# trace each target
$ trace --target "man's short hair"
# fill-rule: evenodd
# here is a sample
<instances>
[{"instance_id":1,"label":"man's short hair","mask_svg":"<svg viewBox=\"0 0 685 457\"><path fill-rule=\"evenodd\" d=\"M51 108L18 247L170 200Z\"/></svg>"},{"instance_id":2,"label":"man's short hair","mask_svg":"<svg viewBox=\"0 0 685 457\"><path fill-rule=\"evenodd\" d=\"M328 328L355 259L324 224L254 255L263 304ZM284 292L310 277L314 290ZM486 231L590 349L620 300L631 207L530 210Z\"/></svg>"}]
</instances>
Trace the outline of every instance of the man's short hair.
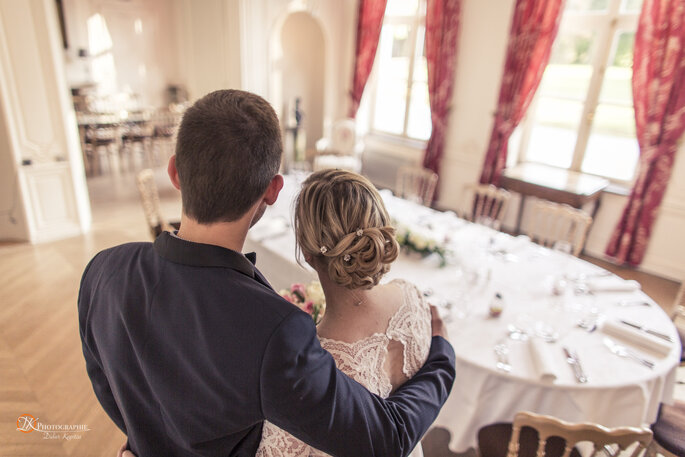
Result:
<instances>
[{"instance_id":1,"label":"man's short hair","mask_svg":"<svg viewBox=\"0 0 685 457\"><path fill-rule=\"evenodd\" d=\"M282 141L278 118L269 103L258 95L238 90L219 90L206 95L194 103L185 113L178 132L176 150L176 163L181 189L183 208L186 215L201 223L228 222L238 220L263 195L271 180L277 173L280 165L282 150Z\"/></svg>"}]
</instances>

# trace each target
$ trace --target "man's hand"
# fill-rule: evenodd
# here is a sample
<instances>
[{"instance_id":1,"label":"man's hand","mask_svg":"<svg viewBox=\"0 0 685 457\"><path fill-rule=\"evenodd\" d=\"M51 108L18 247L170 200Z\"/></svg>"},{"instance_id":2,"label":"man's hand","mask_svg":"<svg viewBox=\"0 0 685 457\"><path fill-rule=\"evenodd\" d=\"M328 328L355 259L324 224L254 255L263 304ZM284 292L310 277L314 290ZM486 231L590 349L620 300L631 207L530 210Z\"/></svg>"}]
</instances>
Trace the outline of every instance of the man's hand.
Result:
<instances>
[{"instance_id":1,"label":"man's hand","mask_svg":"<svg viewBox=\"0 0 685 457\"><path fill-rule=\"evenodd\" d=\"M439 315L437 308L433 305L429 305L430 307L431 314L432 336L440 336L446 339L448 339L447 329L444 325L443 321Z\"/></svg>"},{"instance_id":2,"label":"man's hand","mask_svg":"<svg viewBox=\"0 0 685 457\"><path fill-rule=\"evenodd\" d=\"M117 457L136 457L136 455L131 452L132 451L126 450L127 446L127 442L124 442L124 443L120 448L117 453Z\"/></svg>"}]
</instances>

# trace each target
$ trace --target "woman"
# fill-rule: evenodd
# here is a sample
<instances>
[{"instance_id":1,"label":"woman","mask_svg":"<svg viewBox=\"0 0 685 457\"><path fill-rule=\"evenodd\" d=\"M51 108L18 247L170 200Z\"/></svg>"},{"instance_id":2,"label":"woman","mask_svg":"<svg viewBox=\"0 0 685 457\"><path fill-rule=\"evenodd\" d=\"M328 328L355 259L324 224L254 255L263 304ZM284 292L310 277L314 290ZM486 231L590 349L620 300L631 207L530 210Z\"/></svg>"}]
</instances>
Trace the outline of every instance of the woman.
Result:
<instances>
[{"instance_id":1,"label":"woman","mask_svg":"<svg viewBox=\"0 0 685 457\"><path fill-rule=\"evenodd\" d=\"M341 370L376 394L386 397L419 370L427 358L431 337L431 317L429 307L415 286L401 280L395 280L383 285L378 284L398 255L399 247L384 204L375 187L365 178L357 174L340 170L324 170L312 174L303 184L296 202L294 225L298 247L304 258L317 272L326 297L326 313L317 328L322 347L330 352ZM325 454L305 444L269 422L265 422L257 457L292 456L320 456ZM419 445L410 456L423 456Z\"/></svg>"}]
</instances>

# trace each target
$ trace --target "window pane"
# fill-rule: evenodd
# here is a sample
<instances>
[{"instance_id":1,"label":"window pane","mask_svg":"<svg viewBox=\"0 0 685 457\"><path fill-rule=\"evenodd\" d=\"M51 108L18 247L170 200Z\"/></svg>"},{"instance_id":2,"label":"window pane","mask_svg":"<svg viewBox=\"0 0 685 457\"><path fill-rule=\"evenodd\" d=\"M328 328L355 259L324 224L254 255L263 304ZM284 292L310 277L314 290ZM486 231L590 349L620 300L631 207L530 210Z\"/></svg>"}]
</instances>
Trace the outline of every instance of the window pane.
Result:
<instances>
[{"instance_id":1,"label":"window pane","mask_svg":"<svg viewBox=\"0 0 685 457\"><path fill-rule=\"evenodd\" d=\"M526 154L526 161L538 162L560 167L567 168L571 165L573 152L575 147L579 122L583 106L581 102L570 100L541 97L538 102L535 122L531 134Z\"/></svg>"},{"instance_id":2,"label":"window pane","mask_svg":"<svg viewBox=\"0 0 685 457\"><path fill-rule=\"evenodd\" d=\"M409 58L411 53L409 38L409 26L395 26L391 27L393 32L392 41L392 55L391 53L393 59L400 58Z\"/></svg>"},{"instance_id":3,"label":"window pane","mask_svg":"<svg viewBox=\"0 0 685 457\"><path fill-rule=\"evenodd\" d=\"M415 82L412 88L410 105L408 119L407 135L410 137L423 140L426 140L430 138L432 128L430 108L429 103L427 82Z\"/></svg>"},{"instance_id":4,"label":"window pane","mask_svg":"<svg viewBox=\"0 0 685 457\"><path fill-rule=\"evenodd\" d=\"M379 83L382 85L387 78L400 78L406 80L408 77L408 70L411 53L409 38L409 27L406 25L385 25L382 29L378 53L379 65Z\"/></svg>"},{"instance_id":5,"label":"window pane","mask_svg":"<svg viewBox=\"0 0 685 457\"><path fill-rule=\"evenodd\" d=\"M591 11L604 11L608 9L609 0L568 0L565 10L568 11L580 12Z\"/></svg>"},{"instance_id":6,"label":"window pane","mask_svg":"<svg viewBox=\"0 0 685 457\"><path fill-rule=\"evenodd\" d=\"M376 130L397 134L403 134L404 118L406 103L406 96L407 84L406 80L394 79L387 78L379 80L377 91L377 96L375 102L375 109L373 125Z\"/></svg>"},{"instance_id":7,"label":"window pane","mask_svg":"<svg viewBox=\"0 0 685 457\"><path fill-rule=\"evenodd\" d=\"M419 2L419 0L388 0L386 8L386 16L412 16L416 14Z\"/></svg>"},{"instance_id":8,"label":"window pane","mask_svg":"<svg viewBox=\"0 0 685 457\"><path fill-rule=\"evenodd\" d=\"M643 0L624 0L622 6L622 10L628 12L638 12L641 10L642 6Z\"/></svg>"},{"instance_id":9,"label":"window pane","mask_svg":"<svg viewBox=\"0 0 685 457\"><path fill-rule=\"evenodd\" d=\"M594 119L591 136L590 136L581 169L585 172L601 175L622 180L632 180L639 153L639 149L635 134L634 112L632 106L598 105Z\"/></svg>"},{"instance_id":10,"label":"window pane","mask_svg":"<svg viewBox=\"0 0 685 457\"><path fill-rule=\"evenodd\" d=\"M591 32L566 32L559 35L555 43L549 63L546 68L540 87L540 95L553 96L581 100L585 99L592 74L592 54L594 50L595 34Z\"/></svg>"},{"instance_id":11,"label":"window pane","mask_svg":"<svg viewBox=\"0 0 685 457\"><path fill-rule=\"evenodd\" d=\"M632 61L633 53L634 33L623 33L618 36L613 60L611 64L606 70L600 94L600 103L607 103L627 105L632 105Z\"/></svg>"}]
</instances>

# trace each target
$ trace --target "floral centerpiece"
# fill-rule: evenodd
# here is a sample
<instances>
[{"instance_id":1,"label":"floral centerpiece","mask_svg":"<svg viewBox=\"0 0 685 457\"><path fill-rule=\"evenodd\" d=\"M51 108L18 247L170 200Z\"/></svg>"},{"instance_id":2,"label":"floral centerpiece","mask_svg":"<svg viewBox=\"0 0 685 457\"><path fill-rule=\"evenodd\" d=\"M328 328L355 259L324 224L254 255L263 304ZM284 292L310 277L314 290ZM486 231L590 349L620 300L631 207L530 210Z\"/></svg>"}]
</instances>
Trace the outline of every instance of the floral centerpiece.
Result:
<instances>
[{"instance_id":1,"label":"floral centerpiece","mask_svg":"<svg viewBox=\"0 0 685 457\"><path fill-rule=\"evenodd\" d=\"M446 266L446 249L427 231L416 228L412 228L400 223L396 223L396 238L400 246L408 251L418 253L424 256L435 254L439 257L441 267Z\"/></svg>"},{"instance_id":2,"label":"floral centerpiece","mask_svg":"<svg viewBox=\"0 0 685 457\"><path fill-rule=\"evenodd\" d=\"M283 289L278 292L284 298L312 316L314 322L318 324L323 316L325 311L325 296L320 282L315 280L307 285L300 283L293 283L289 289Z\"/></svg>"}]
</instances>

